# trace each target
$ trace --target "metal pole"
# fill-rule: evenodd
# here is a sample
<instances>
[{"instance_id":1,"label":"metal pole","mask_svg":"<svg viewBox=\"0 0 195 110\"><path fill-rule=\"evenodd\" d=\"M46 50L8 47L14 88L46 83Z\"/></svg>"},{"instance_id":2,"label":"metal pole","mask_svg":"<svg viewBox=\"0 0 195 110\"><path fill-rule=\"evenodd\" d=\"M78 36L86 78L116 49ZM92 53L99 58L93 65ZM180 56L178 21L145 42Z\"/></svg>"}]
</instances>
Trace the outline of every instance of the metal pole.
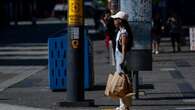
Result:
<instances>
[{"instance_id":1,"label":"metal pole","mask_svg":"<svg viewBox=\"0 0 195 110\"><path fill-rule=\"evenodd\" d=\"M68 3L69 7L68 12L68 40L67 65L67 100L71 102L76 102L84 100L83 80L83 64L82 66L83 53L82 48L83 50L83 42L84 36L83 29L84 25L83 10L83 0L69 0Z\"/></svg>"},{"instance_id":2,"label":"metal pole","mask_svg":"<svg viewBox=\"0 0 195 110\"><path fill-rule=\"evenodd\" d=\"M36 0L33 0L31 3L31 10L32 24L35 25L36 25L36 21L37 17L36 19L37 15L37 9L36 2L37 4Z\"/></svg>"},{"instance_id":3,"label":"metal pole","mask_svg":"<svg viewBox=\"0 0 195 110\"><path fill-rule=\"evenodd\" d=\"M13 7L14 5L13 10L13 14L14 12L13 16L14 14L14 21L15 25L18 25L18 4L16 0L13 1Z\"/></svg>"},{"instance_id":4,"label":"metal pole","mask_svg":"<svg viewBox=\"0 0 195 110\"><path fill-rule=\"evenodd\" d=\"M136 94L135 97L137 99L139 99L139 72L137 71L133 71L133 80L134 90Z\"/></svg>"},{"instance_id":5,"label":"metal pole","mask_svg":"<svg viewBox=\"0 0 195 110\"><path fill-rule=\"evenodd\" d=\"M93 100L84 100L84 73L84 62L83 58L84 52L83 54L84 44L84 18L83 9L84 5L83 0L69 0L68 3L68 37L67 60L67 93L66 102L62 102L61 101L60 106L69 106L73 107L82 106L91 106L95 103L94 102Z\"/></svg>"},{"instance_id":6,"label":"metal pole","mask_svg":"<svg viewBox=\"0 0 195 110\"><path fill-rule=\"evenodd\" d=\"M67 100L71 102L75 102L84 100L83 80L83 67L82 63L83 53L81 50L81 47L77 48L77 49L69 47L68 51L67 54L68 52L67 58L68 56L67 69ZM70 35L72 31L73 28L74 30L74 27L69 27L68 32L69 37L68 40L68 45L82 45L83 40L82 38L75 40L71 39ZM83 32L80 32L84 29L80 27L79 26L78 32L79 30L79 34L83 34ZM79 35L80 37L82 36L80 35Z\"/></svg>"}]
</instances>

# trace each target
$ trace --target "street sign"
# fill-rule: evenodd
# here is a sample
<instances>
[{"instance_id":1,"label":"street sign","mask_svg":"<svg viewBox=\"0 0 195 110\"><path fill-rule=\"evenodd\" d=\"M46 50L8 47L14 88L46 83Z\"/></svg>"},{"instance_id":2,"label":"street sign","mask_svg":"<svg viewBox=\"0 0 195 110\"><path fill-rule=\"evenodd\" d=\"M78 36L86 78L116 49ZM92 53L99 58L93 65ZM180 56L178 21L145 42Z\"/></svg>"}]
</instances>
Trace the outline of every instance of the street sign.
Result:
<instances>
[{"instance_id":1,"label":"street sign","mask_svg":"<svg viewBox=\"0 0 195 110\"><path fill-rule=\"evenodd\" d=\"M75 40L73 39L79 39L80 38L79 34L80 30L79 32L79 27L70 27L70 32L69 30L71 39Z\"/></svg>"},{"instance_id":2,"label":"street sign","mask_svg":"<svg viewBox=\"0 0 195 110\"><path fill-rule=\"evenodd\" d=\"M190 28L190 49L191 51L195 51L195 28L193 27L194 28Z\"/></svg>"},{"instance_id":3,"label":"street sign","mask_svg":"<svg viewBox=\"0 0 195 110\"><path fill-rule=\"evenodd\" d=\"M73 49L78 49L79 47L79 43L80 45L79 41L80 35L79 36L80 30L79 32L79 27L69 27L69 32L71 40L71 44Z\"/></svg>"},{"instance_id":4,"label":"street sign","mask_svg":"<svg viewBox=\"0 0 195 110\"><path fill-rule=\"evenodd\" d=\"M82 25L84 20L83 19L83 5L82 7L83 0L69 0L68 5L69 6L68 13L68 25L71 26L81 26Z\"/></svg>"}]
</instances>

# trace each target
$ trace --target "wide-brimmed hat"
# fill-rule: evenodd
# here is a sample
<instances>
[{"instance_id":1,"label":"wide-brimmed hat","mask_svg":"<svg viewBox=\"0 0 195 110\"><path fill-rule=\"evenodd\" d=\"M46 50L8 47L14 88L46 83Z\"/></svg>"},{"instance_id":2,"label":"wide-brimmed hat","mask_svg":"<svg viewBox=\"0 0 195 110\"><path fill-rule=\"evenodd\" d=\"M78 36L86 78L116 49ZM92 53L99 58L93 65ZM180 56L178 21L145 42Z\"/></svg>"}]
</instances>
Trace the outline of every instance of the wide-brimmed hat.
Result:
<instances>
[{"instance_id":1,"label":"wide-brimmed hat","mask_svg":"<svg viewBox=\"0 0 195 110\"><path fill-rule=\"evenodd\" d=\"M123 11L120 11L118 12L114 15L113 15L110 17L115 19L118 18L125 20L128 20L128 14Z\"/></svg>"}]
</instances>

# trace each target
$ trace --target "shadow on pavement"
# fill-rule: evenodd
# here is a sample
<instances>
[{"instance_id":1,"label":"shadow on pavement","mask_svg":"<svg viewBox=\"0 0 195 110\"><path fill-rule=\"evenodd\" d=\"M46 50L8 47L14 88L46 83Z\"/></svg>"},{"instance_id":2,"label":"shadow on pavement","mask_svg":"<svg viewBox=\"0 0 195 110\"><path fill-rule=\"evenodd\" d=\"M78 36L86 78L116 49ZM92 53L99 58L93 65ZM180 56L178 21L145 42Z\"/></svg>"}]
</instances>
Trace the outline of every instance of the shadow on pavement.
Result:
<instances>
[{"instance_id":1,"label":"shadow on pavement","mask_svg":"<svg viewBox=\"0 0 195 110\"><path fill-rule=\"evenodd\" d=\"M105 90L106 86L104 85L94 85L93 88L92 88L88 91L100 91Z\"/></svg>"},{"instance_id":2,"label":"shadow on pavement","mask_svg":"<svg viewBox=\"0 0 195 110\"><path fill-rule=\"evenodd\" d=\"M13 60L9 59L11 60L6 59L6 60L1 59L0 62L0 66L7 66L22 65L30 66L33 65L47 65L48 64L48 60L46 59L24 59L26 60L20 59L15 59Z\"/></svg>"}]
</instances>

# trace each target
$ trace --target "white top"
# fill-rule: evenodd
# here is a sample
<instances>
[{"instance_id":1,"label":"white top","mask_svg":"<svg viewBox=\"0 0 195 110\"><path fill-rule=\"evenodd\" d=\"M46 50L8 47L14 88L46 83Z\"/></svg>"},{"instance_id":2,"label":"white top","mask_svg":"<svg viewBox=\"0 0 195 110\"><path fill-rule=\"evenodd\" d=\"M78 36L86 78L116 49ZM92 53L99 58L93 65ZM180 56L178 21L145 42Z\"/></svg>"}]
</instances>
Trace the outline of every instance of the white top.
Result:
<instances>
[{"instance_id":1,"label":"white top","mask_svg":"<svg viewBox=\"0 0 195 110\"><path fill-rule=\"evenodd\" d=\"M128 35L127 30L124 28L120 28L120 29L117 34L116 41L116 51L119 51L118 47L119 43L118 45L120 38L121 34L126 34L127 37Z\"/></svg>"},{"instance_id":2,"label":"white top","mask_svg":"<svg viewBox=\"0 0 195 110\"><path fill-rule=\"evenodd\" d=\"M125 28L121 28L118 32L117 34L116 41L116 49L115 53L116 67L116 73L124 72L120 65L122 62L124 55L123 57L122 52L119 51L118 47L119 43L118 45L120 38L121 34L125 34L128 35L127 30Z\"/></svg>"}]
</instances>

